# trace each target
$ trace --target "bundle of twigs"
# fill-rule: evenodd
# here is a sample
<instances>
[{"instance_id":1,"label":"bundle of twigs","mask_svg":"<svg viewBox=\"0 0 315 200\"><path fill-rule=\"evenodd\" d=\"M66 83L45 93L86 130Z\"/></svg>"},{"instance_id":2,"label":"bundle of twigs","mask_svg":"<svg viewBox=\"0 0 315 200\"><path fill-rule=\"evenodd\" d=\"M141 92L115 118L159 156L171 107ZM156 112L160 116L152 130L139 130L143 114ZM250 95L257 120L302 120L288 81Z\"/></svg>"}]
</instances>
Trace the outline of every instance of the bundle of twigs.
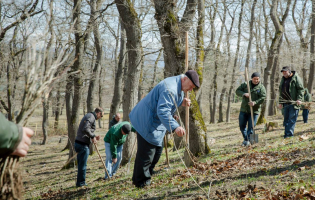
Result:
<instances>
[{"instance_id":1,"label":"bundle of twigs","mask_svg":"<svg viewBox=\"0 0 315 200\"><path fill-rule=\"evenodd\" d=\"M22 199L22 184L21 175L18 166L19 161L18 163L19 158L15 156L9 156L4 158L0 158L0 170L1 174L0 179L0 186L1 190L0 195L0 199Z\"/></svg>"},{"instance_id":2,"label":"bundle of twigs","mask_svg":"<svg viewBox=\"0 0 315 200\"><path fill-rule=\"evenodd\" d=\"M287 99L283 99L282 95L281 97L280 95L279 102L281 104L291 104L296 105L297 103L297 101L292 100L292 98L285 92L283 92L283 93L286 98ZM315 102L302 102L302 104L301 104L304 108L305 109L309 109L311 108L311 104L312 106Z\"/></svg>"}]
</instances>

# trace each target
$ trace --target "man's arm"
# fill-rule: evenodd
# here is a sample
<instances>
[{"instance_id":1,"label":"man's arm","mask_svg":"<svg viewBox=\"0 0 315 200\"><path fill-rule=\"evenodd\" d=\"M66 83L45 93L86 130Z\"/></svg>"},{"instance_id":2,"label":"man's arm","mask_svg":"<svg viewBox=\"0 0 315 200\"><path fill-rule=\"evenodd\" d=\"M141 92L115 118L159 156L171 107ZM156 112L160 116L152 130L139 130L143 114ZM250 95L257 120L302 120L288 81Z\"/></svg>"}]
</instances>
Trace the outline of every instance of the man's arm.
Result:
<instances>
[{"instance_id":1,"label":"man's arm","mask_svg":"<svg viewBox=\"0 0 315 200\"><path fill-rule=\"evenodd\" d=\"M0 157L11 155L9 154L14 155L22 157L26 156L28 150L31 143L31 139L30 139L33 134L33 132L31 129L24 127L23 128L19 126L14 123L9 121L5 118L3 114L0 113L0 125L1 123L0 130Z\"/></svg>"},{"instance_id":2,"label":"man's arm","mask_svg":"<svg viewBox=\"0 0 315 200\"><path fill-rule=\"evenodd\" d=\"M173 118L171 111L173 106L175 106L175 102L173 102L175 100L175 96L173 93L173 98L171 96L168 91L164 91L166 92L161 93L157 104L157 114L159 118L162 123L167 129L170 133L171 132L176 129L179 125L177 121ZM179 106L178 104L177 106ZM174 100L173 99L174 98Z\"/></svg>"},{"instance_id":3,"label":"man's arm","mask_svg":"<svg viewBox=\"0 0 315 200\"><path fill-rule=\"evenodd\" d=\"M236 90L236 95L240 97L244 97L243 96L245 93L244 88L246 87L247 89L247 87L246 83L242 83Z\"/></svg>"},{"instance_id":4,"label":"man's arm","mask_svg":"<svg viewBox=\"0 0 315 200\"><path fill-rule=\"evenodd\" d=\"M88 136L89 137L93 139L95 136L96 135L92 132L91 127L93 123L93 121L92 116L90 117L85 121L84 125L83 130Z\"/></svg>"}]
</instances>

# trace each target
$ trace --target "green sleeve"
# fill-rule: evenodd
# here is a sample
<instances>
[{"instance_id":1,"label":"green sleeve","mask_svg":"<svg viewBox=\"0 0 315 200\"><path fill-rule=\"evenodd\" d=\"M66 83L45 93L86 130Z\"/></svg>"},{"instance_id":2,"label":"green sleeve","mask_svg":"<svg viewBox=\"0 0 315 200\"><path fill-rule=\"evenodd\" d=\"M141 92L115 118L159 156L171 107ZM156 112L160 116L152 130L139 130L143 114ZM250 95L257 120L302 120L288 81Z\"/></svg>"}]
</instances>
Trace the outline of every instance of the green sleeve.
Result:
<instances>
[{"instance_id":1,"label":"green sleeve","mask_svg":"<svg viewBox=\"0 0 315 200\"><path fill-rule=\"evenodd\" d=\"M112 134L110 144L110 149L112 156L112 158L116 158L117 156L117 148L119 140L115 134ZM120 132L120 129L119 130Z\"/></svg>"},{"instance_id":2,"label":"green sleeve","mask_svg":"<svg viewBox=\"0 0 315 200\"><path fill-rule=\"evenodd\" d=\"M266 97L266 91L264 86L262 86L261 89L259 97L255 102L257 105L262 104L264 101Z\"/></svg>"},{"instance_id":3,"label":"green sleeve","mask_svg":"<svg viewBox=\"0 0 315 200\"><path fill-rule=\"evenodd\" d=\"M237 89L236 91L236 95L240 97L244 97L243 96L245 92L244 91L244 86L247 87L246 83L242 83Z\"/></svg>"},{"instance_id":4,"label":"green sleeve","mask_svg":"<svg viewBox=\"0 0 315 200\"><path fill-rule=\"evenodd\" d=\"M131 130L132 132L136 132L136 131L132 125L131 128L132 126Z\"/></svg>"},{"instance_id":5,"label":"green sleeve","mask_svg":"<svg viewBox=\"0 0 315 200\"><path fill-rule=\"evenodd\" d=\"M297 100L299 100L303 101L304 97L304 89L302 80L298 75L297 78L297 83L296 87L297 91Z\"/></svg>"},{"instance_id":6,"label":"green sleeve","mask_svg":"<svg viewBox=\"0 0 315 200\"><path fill-rule=\"evenodd\" d=\"M15 150L22 139L23 134L23 130L22 127L19 126L14 123L7 120L1 112L0 115L0 157L4 157L9 155Z\"/></svg>"}]
</instances>

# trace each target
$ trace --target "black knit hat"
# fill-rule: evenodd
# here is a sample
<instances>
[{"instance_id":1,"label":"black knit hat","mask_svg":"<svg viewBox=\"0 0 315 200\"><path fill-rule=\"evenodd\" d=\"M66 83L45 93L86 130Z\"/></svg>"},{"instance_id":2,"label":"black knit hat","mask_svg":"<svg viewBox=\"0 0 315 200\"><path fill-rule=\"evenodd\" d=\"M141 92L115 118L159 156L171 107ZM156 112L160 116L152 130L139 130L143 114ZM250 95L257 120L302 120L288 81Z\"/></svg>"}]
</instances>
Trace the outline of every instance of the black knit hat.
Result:
<instances>
[{"instance_id":1,"label":"black knit hat","mask_svg":"<svg viewBox=\"0 0 315 200\"><path fill-rule=\"evenodd\" d=\"M281 72L286 71L287 71L291 72L291 68L288 66L284 66L281 71Z\"/></svg>"},{"instance_id":2,"label":"black knit hat","mask_svg":"<svg viewBox=\"0 0 315 200\"><path fill-rule=\"evenodd\" d=\"M131 130L131 126L128 124L124 124L121 128L125 134L129 134Z\"/></svg>"},{"instance_id":3,"label":"black knit hat","mask_svg":"<svg viewBox=\"0 0 315 200\"><path fill-rule=\"evenodd\" d=\"M185 74L193 83L198 89L200 86L199 81L199 77L196 71L192 70L188 70Z\"/></svg>"},{"instance_id":4,"label":"black knit hat","mask_svg":"<svg viewBox=\"0 0 315 200\"><path fill-rule=\"evenodd\" d=\"M256 72L254 72L251 77L251 78L258 77L260 78L260 73Z\"/></svg>"}]
</instances>

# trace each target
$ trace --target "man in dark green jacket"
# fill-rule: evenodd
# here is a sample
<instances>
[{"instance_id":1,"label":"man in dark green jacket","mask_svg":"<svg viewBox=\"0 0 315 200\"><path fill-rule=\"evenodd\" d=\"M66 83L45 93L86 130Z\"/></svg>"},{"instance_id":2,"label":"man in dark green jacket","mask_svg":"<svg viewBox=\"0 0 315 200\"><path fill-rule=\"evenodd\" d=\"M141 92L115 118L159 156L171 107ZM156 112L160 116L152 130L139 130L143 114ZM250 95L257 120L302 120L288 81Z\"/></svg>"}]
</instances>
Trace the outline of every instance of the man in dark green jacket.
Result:
<instances>
[{"instance_id":1,"label":"man in dark green jacket","mask_svg":"<svg viewBox=\"0 0 315 200\"><path fill-rule=\"evenodd\" d=\"M304 91L303 82L302 80L295 71L291 71L291 68L288 66L284 66L281 71L283 75L279 87L279 103L280 101L279 108L283 110L284 120L283 124L285 128L284 138L292 137L294 133L294 130L299 110L303 100L303 95Z\"/></svg>"},{"instance_id":2,"label":"man in dark green jacket","mask_svg":"<svg viewBox=\"0 0 315 200\"><path fill-rule=\"evenodd\" d=\"M27 151L29 150L29 145L31 145L31 138L33 134L32 130L28 128L19 126L12 122L8 121L2 113L0 113L0 157L5 157L11 155L15 155L21 157L23 157L27 155Z\"/></svg>"},{"instance_id":3,"label":"man in dark green jacket","mask_svg":"<svg viewBox=\"0 0 315 200\"><path fill-rule=\"evenodd\" d=\"M119 167L122 157L122 155L123 145L126 140L127 135L132 131L132 132L136 132L136 130L132 127L130 123L126 121L119 123L111 127L104 138L105 143L105 147L106 159L105 164L110 177L111 177L115 174ZM109 178L108 177L106 173L105 174L105 179Z\"/></svg>"},{"instance_id":4,"label":"man in dark green jacket","mask_svg":"<svg viewBox=\"0 0 315 200\"><path fill-rule=\"evenodd\" d=\"M302 114L304 123L308 123L308 117L309 113L310 105L309 105L306 103L307 104L302 104L301 107L303 110ZM312 101L312 99L311 95L306 87L304 90L304 102L310 102Z\"/></svg>"},{"instance_id":5,"label":"man in dark green jacket","mask_svg":"<svg viewBox=\"0 0 315 200\"><path fill-rule=\"evenodd\" d=\"M253 108L254 124L255 127L261 109L261 105L264 101L266 97L266 92L265 87L261 84L260 79L260 75L258 72L254 72L251 77L253 79L249 82L251 97L252 102L249 102L249 93L247 87L247 82L243 83L238 87L236 91L236 95L242 97L242 101L241 106L239 117L239 124L244 140L242 144L242 146L249 146L250 144L250 136L253 132L253 129L251 117L251 113L250 106ZM246 127L247 123L248 125L247 129Z\"/></svg>"}]
</instances>

